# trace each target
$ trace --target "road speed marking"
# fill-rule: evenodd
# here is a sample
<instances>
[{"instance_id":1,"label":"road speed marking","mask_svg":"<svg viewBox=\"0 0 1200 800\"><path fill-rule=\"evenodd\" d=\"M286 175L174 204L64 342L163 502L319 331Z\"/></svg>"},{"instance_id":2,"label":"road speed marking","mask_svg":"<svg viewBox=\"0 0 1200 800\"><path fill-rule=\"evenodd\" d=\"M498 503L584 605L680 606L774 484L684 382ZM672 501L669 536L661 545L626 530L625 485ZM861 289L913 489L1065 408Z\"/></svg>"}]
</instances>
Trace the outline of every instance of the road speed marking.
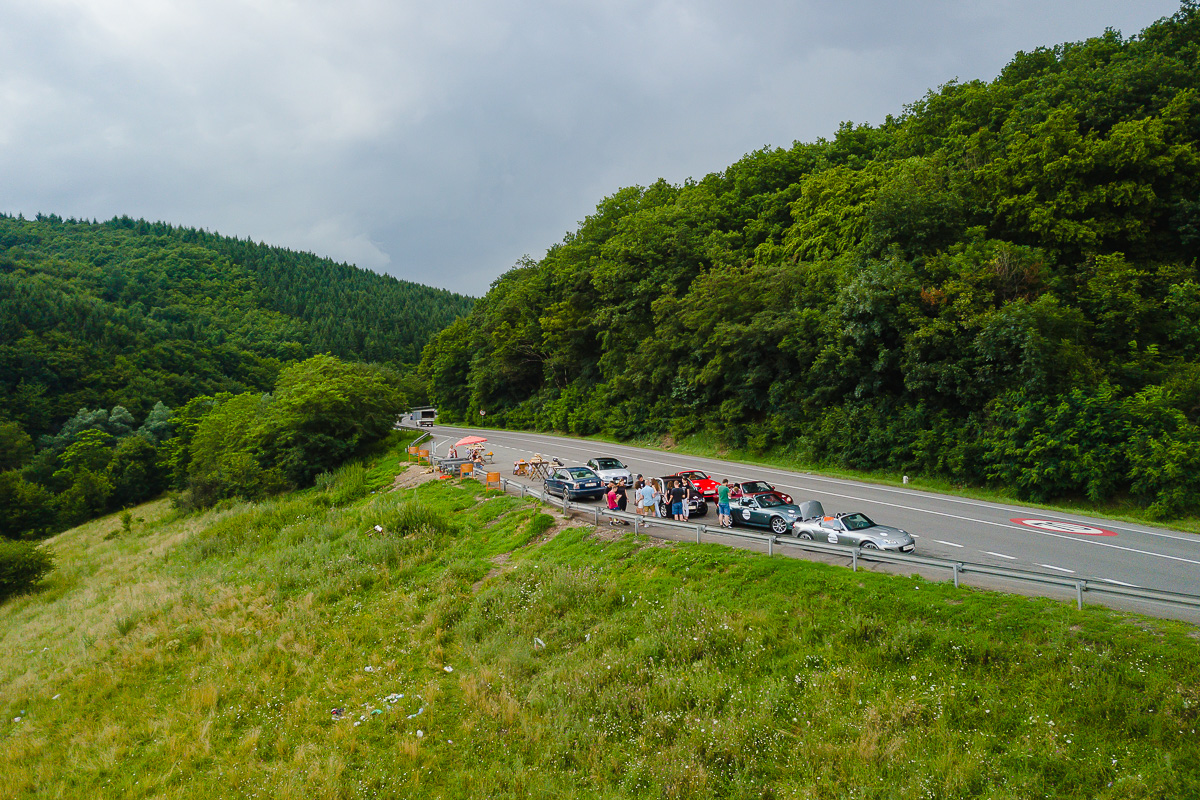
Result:
<instances>
[{"instance_id":1,"label":"road speed marking","mask_svg":"<svg viewBox=\"0 0 1200 800\"><path fill-rule=\"evenodd\" d=\"M1091 536L1118 536L1115 532L1078 523L1049 520L1021 518L1010 518L1011 522L1040 530L1061 533Z\"/></svg>"}]
</instances>

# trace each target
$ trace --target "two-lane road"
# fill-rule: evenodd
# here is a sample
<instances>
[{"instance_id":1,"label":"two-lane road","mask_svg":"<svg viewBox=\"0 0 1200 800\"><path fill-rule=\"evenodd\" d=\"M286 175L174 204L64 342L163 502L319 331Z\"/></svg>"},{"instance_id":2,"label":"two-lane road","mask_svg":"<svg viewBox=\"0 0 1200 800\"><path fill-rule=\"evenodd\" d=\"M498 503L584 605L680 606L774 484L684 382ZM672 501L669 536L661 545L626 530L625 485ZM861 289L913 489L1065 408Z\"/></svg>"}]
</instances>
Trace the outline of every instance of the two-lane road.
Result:
<instances>
[{"instance_id":1,"label":"two-lane road","mask_svg":"<svg viewBox=\"0 0 1200 800\"><path fill-rule=\"evenodd\" d=\"M683 468L701 469L718 478L767 480L797 499L818 499L827 511L862 511L879 523L900 526L917 536L918 553L934 557L1015 568L1096 582L1194 594L1200 591L1200 536L1166 529L956 497L898 487L877 485L774 468L701 458L643 448L525 432L434 427L435 451L443 455L451 443L471 433L485 436L501 470L508 474L513 461L536 453L558 457L567 463L581 463L596 455L613 455L626 463L635 474L666 475Z\"/></svg>"}]
</instances>

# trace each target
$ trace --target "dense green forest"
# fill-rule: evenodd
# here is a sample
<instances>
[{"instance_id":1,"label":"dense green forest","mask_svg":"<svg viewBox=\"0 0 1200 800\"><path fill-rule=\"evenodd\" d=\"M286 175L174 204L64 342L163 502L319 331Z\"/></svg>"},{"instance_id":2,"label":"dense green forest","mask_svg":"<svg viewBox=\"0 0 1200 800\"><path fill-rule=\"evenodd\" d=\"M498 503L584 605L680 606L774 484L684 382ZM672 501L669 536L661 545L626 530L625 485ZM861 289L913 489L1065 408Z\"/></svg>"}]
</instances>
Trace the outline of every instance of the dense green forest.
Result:
<instances>
[{"instance_id":1,"label":"dense green forest","mask_svg":"<svg viewBox=\"0 0 1200 800\"><path fill-rule=\"evenodd\" d=\"M944 84L877 126L844 124L831 139L753 152L723 171L680 186L660 182L618 190L540 261L521 263L498 279L467 316L451 324L425 349L421 365L432 398L444 412L497 425L631 436L703 433L733 446L859 469L901 469L1014 488L1026 498L1086 497L1096 501L1129 496L1163 517L1195 510L1200 493L1200 148L1200 7L1190 2L1130 39L1110 30L1090 40L1019 53L994 81Z\"/></svg>"},{"instance_id":2,"label":"dense green forest","mask_svg":"<svg viewBox=\"0 0 1200 800\"><path fill-rule=\"evenodd\" d=\"M399 369L417 362L428 339L470 308L471 298L377 274L314 256L193 229L120 217L103 223L64 220L52 215L29 220L0 215L0 418L16 422L34 438L53 434L80 409L123 407L142 420L158 401L174 409L197 395L270 389L283 365L323 352L348 360L383 363Z\"/></svg>"},{"instance_id":3,"label":"dense green forest","mask_svg":"<svg viewBox=\"0 0 1200 800\"><path fill-rule=\"evenodd\" d=\"M202 506L228 496L260 497L291 486L305 485L386 435L407 401L424 401L423 382L413 373L422 348L432 335L470 308L471 298L386 277L313 256L191 229L121 218L98 224L42 215L34 220L0 216L0 537L37 537L143 501L171 487L184 507Z\"/></svg>"}]
</instances>

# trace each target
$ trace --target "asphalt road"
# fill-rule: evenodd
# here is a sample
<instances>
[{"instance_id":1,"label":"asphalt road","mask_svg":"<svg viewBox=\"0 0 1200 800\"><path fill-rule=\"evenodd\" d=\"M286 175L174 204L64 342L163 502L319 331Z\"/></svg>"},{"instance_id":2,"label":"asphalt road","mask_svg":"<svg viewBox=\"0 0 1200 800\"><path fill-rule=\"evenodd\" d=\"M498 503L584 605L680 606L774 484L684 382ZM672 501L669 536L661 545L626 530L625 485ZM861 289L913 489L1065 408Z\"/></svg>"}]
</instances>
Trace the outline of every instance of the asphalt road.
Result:
<instances>
[{"instance_id":1,"label":"asphalt road","mask_svg":"<svg viewBox=\"0 0 1200 800\"><path fill-rule=\"evenodd\" d=\"M819 499L827 513L860 510L879 523L901 527L915 536L918 554L951 560L993 565L1117 585L1193 594L1200 593L1200 535L1103 519L955 497L901 487L885 486L778 469L543 434L479 429L434 427L435 454L445 455L450 444L471 433L486 437L500 472L510 478L512 461L539 453L569 463L582 463L595 456L607 455L622 459L634 474L664 475L688 468L704 470L716 479L767 480L796 500ZM1200 622L1200 612L1163 612L1163 606L1123 600L1108 604L1148 613ZM1064 597L1066 592L1023 589L1027 593Z\"/></svg>"}]
</instances>

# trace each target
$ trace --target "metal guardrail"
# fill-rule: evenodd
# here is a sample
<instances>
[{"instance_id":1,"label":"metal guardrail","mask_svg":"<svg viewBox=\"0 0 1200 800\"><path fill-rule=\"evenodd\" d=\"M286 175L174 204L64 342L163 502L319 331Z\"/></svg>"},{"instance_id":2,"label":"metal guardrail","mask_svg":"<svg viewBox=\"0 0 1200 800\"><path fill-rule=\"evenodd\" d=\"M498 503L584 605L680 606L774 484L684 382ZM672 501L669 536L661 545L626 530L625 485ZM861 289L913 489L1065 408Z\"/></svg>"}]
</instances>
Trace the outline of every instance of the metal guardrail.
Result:
<instances>
[{"instance_id":1,"label":"metal guardrail","mask_svg":"<svg viewBox=\"0 0 1200 800\"><path fill-rule=\"evenodd\" d=\"M701 543L704 535L742 538L766 543L768 555L774 555L776 545L850 558L852 570L857 571L859 561L904 564L951 571L955 588L960 587L960 576L967 574L986 575L1012 581L1043 584L1075 590L1078 609L1082 609L1084 593L1104 594L1200 609L1200 596L1190 594L1119 585L962 561L955 561L903 553L857 548L849 548L820 542L723 527L716 528L703 524L609 510L598 506L575 503L565 497L557 498L519 482L501 476L501 490L507 492L510 486L518 489L522 497L533 497L543 502L560 507L566 513L573 510L586 512L594 517L594 524L599 525L601 517L617 518L630 522L632 532L653 535L647 528L660 527L694 532L696 542ZM485 483L486 471L471 473L473 477Z\"/></svg>"}]
</instances>

